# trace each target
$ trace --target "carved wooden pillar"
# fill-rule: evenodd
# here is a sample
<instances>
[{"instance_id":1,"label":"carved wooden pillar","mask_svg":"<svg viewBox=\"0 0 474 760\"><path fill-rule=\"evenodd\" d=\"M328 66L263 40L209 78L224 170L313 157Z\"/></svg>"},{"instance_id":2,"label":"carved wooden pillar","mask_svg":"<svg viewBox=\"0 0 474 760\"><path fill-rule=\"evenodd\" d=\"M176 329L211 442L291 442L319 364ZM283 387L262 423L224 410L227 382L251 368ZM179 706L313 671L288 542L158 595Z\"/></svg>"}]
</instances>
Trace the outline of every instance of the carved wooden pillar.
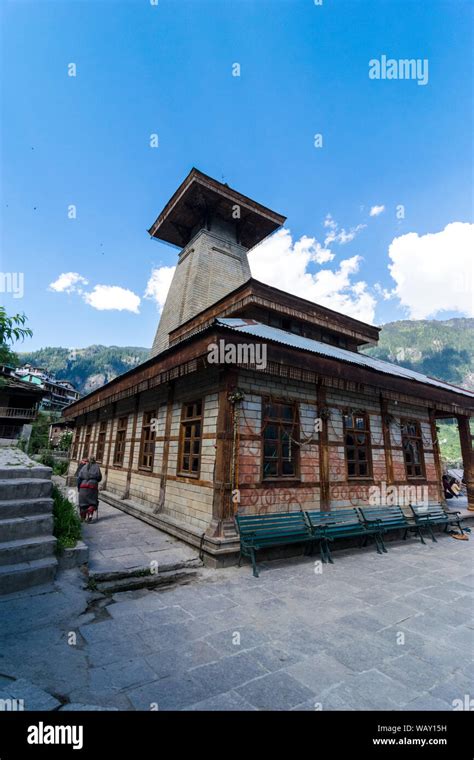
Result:
<instances>
[{"instance_id":1,"label":"carved wooden pillar","mask_svg":"<svg viewBox=\"0 0 474 760\"><path fill-rule=\"evenodd\" d=\"M444 491L442 483L442 468L440 450L438 439L438 435L436 427L436 418L434 410L430 409L429 414L431 433L434 459L438 490L438 498L441 503L445 503Z\"/></svg>"},{"instance_id":2,"label":"carved wooden pillar","mask_svg":"<svg viewBox=\"0 0 474 760\"><path fill-rule=\"evenodd\" d=\"M231 481L231 466L233 435L232 424L232 406L228 398L232 390L237 384L238 374L233 370L222 370L220 377L218 400L218 413L216 427L216 451L214 475L213 514L211 523L205 534L215 537L220 537L233 532L234 503L232 502Z\"/></svg>"},{"instance_id":3,"label":"carved wooden pillar","mask_svg":"<svg viewBox=\"0 0 474 760\"><path fill-rule=\"evenodd\" d=\"M113 445L113 434L117 403L113 402L111 410L111 415L110 420L106 420L109 427L110 425L110 430L107 430L108 434L108 442L107 455L105 469L105 474L103 480L103 490L106 490L107 486L107 482L109 470L112 449Z\"/></svg>"},{"instance_id":4,"label":"carved wooden pillar","mask_svg":"<svg viewBox=\"0 0 474 760\"><path fill-rule=\"evenodd\" d=\"M329 449L328 420L325 416L322 421L322 428L319 434L319 470L320 492L320 507L321 511L330 511L330 485L329 462ZM326 390L322 384L318 382L317 391L317 397L318 415L321 416L322 410L326 408Z\"/></svg>"},{"instance_id":5,"label":"carved wooden pillar","mask_svg":"<svg viewBox=\"0 0 474 760\"><path fill-rule=\"evenodd\" d=\"M389 419L388 404L386 398L385 400L381 394L380 398L381 420L384 446L384 450L386 470L386 481L387 485L392 485L394 481L394 470L392 449Z\"/></svg>"},{"instance_id":6,"label":"carved wooden pillar","mask_svg":"<svg viewBox=\"0 0 474 760\"><path fill-rule=\"evenodd\" d=\"M162 511L165 501L166 488L168 472L169 450L173 411L175 383L172 380L168 385L168 389L166 407L166 413L164 435L163 450L160 481L160 489L158 502L153 511L156 513Z\"/></svg>"},{"instance_id":7,"label":"carved wooden pillar","mask_svg":"<svg viewBox=\"0 0 474 760\"><path fill-rule=\"evenodd\" d=\"M131 441L130 446L129 459L127 471L126 486L124 494L121 498L125 500L129 498L130 492L130 487L133 462L135 446L135 441L137 425L138 415L139 402L140 396L136 393L135 400L134 413L133 417Z\"/></svg>"},{"instance_id":8,"label":"carved wooden pillar","mask_svg":"<svg viewBox=\"0 0 474 760\"><path fill-rule=\"evenodd\" d=\"M461 415L457 415L457 419L460 438L464 472L464 480L467 487L468 509L474 512L474 470L473 453L472 438L468 416Z\"/></svg>"}]
</instances>

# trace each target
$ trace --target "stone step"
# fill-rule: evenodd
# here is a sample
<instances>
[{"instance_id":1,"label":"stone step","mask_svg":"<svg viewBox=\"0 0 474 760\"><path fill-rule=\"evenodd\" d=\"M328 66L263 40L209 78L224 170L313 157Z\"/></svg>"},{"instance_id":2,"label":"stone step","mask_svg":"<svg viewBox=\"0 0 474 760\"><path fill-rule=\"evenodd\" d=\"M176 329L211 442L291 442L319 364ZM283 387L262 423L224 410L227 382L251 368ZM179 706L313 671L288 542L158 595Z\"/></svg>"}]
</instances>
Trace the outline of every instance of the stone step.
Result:
<instances>
[{"instance_id":1,"label":"stone step","mask_svg":"<svg viewBox=\"0 0 474 760\"><path fill-rule=\"evenodd\" d=\"M56 546L56 539L50 535L45 536L35 536L25 539L20 539L16 541L7 541L0 545L0 565L13 565L22 562L29 562L38 559L42 559L53 556Z\"/></svg>"},{"instance_id":2,"label":"stone step","mask_svg":"<svg viewBox=\"0 0 474 760\"><path fill-rule=\"evenodd\" d=\"M7 501L0 501L0 520L7 518L23 517L31 515L51 514L53 510L53 500L49 498L33 498L29 499L15 499Z\"/></svg>"},{"instance_id":3,"label":"stone step","mask_svg":"<svg viewBox=\"0 0 474 760\"><path fill-rule=\"evenodd\" d=\"M188 559L166 562L167 561L160 562L156 573L151 573L149 565L141 567L135 567L124 570L112 570L108 571L89 569L89 577L98 582L107 581L114 581L132 578L133 577L144 577L151 576L155 578L162 575L182 570L189 570L203 567L203 562L197 557Z\"/></svg>"},{"instance_id":4,"label":"stone step","mask_svg":"<svg viewBox=\"0 0 474 760\"><path fill-rule=\"evenodd\" d=\"M22 539L47 535L51 536L53 529L53 518L52 514L46 515L33 515L11 518L4 518L0 510L0 549L4 543Z\"/></svg>"},{"instance_id":5,"label":"stone step","mask_svg":"<svg viewBox=\"0 0 474 760\"><path fill-rule=\"evenodd\" d=\"M162 586L167 587L171 585L176 585L189 583L198 576L197 570L189 568L164 572L153 575L131 576L106 580L98 582L93 581L93 589L105 594L110 594L147 588L148 589L156 588Z\"/></svg>"},{"instance_id":6,"label":"stone step","mask_svg":"<svg viewBox=\"0 0 474 760\"><path fill-rule=\"evenodd\" d=\"M7 479L42 479L46 480L51 478L52 472L52 468L41 465L31 466L33 467L21 466L0 467L0 480Z\"/></svg>"},{"instance_id":7,"label":"stone step","mask_svg":"<svg viewBox=\"0 0 474 760\"><path fill-rule=\"evenodd\" d=\"M16 479L10 478L4 478L0 480L0 501L5 501L46 497L51 497L52 489L52 481L35 478L20 478Z\"/></svg>"},{"instance_id":8,"label":"stone step","mask_svg":"<svg viewBox=\"0 0 474 760\"><path fill-rule=\"evenodd\" d=\"M0 566L34 561L39 559L50 558L54 555L56 540L52 535L10 541L0 544Z\"/></svg>"},{"instance_id":9,"label":"stone step","mask_svg":"<svg viewBox=\"0 0 474 760\"><path fill-rule=\"evenodd\" d=\"M28 562L22 562L0 566L0 595L8 594L22 590L31 586L50 583L54 580L57 567L57 561L55 557L48 557L33 560Z\"/></svg>"}]
</instances>

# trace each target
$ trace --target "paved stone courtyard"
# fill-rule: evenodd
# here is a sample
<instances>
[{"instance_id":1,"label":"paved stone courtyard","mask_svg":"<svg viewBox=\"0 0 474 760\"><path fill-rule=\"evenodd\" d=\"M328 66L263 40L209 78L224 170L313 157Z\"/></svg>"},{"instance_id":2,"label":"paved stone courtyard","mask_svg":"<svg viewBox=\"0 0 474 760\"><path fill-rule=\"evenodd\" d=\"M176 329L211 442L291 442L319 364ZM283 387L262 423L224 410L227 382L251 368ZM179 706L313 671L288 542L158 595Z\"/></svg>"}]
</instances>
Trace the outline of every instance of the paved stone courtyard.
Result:
<instances>
[{"instance_id":1,"label":"paved stone courtyard","mask_svg":"<svg viewBox=\"0 0 474 760\"><path fill-rule=\"evenodd\" d=\"M250 567L200 571L198 581L164 590L141 590L105 597L84 589L85 580L76 569L63 573L53 588L0 599L0 698L24 698L26 709L70 709L177 710L452 710L452 701L473 693L473 539L463 543L440 533L438 542L423 546L414 539L389 544L389 554L379 557L372 547L335 552L335 564L321 569L316 558L301 557L263 563L259 580L253 578Z\"/></svg>"}]
</instances>

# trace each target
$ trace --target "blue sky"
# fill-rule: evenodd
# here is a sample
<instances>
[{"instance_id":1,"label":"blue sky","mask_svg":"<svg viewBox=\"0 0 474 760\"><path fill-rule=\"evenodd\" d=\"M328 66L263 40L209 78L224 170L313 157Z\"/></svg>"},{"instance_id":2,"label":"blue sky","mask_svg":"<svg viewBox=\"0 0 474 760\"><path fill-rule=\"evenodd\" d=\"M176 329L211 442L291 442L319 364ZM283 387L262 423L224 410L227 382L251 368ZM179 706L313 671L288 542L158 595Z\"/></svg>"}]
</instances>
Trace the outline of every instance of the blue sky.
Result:
<instances>
[{"instance_id":1,"label":"blue sky","mask_svg":"<svg viewBox=\"0 0 474 760\"><path fill-rule=\"evenodd\" d=\"M150 239L145 231L193 165L288 217L286 232L262 250L257 277L378 323L410 317L442 318L471 314L472 293L468 293L472 251L472 76L470 68L472 5L462 0L345 0L324 0L320 7L311 0L162 0L155 6L147 0L69 0L62 2L15 0L2 3L2 124L1 271L24 274L24 297L1 293L8 312L25 311L35 335L23 345L26 350L48 346L84 347L93 343L151 346L159 315L156 300L143 297L152 272L175 265L177 250ZM370 59L428 59L429 79L425 86L414 80L370 80L368 73ZM140 299L139 311L117 310L129 301L118 290L102 302L103 290L90 297L97 286L124 288ZM77 273L85 280L69 292L49 288L63 273ZM159 135L159 148L150 148L150 134ZM323 134L323 148L314 147L314 134ZM67 218L70 204L76 205L77 219ZM77 64L77 76L68 76L69 63ZM231 74L235 62L241 65L240 77ZM397 218L396 207L403 205L405 218ZM459 272L453 284L449 266ZM376 205L385 209L370 217Z\"/></svg>"}]
</instances>

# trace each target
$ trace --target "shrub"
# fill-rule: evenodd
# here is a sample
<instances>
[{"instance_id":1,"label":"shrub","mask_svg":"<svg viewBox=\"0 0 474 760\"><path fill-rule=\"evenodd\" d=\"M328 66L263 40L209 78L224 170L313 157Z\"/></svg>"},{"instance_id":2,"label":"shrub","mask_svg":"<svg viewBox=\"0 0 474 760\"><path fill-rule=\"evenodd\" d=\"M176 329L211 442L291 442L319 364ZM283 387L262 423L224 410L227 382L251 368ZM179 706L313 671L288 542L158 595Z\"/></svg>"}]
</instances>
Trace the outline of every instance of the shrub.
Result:
<instances>
[{"instance_id":1,"label":"shrub","mask_svg":"<svg viewBox=\"0 0 474 760\"><path fill-rule=\"evenodd\" d=\"M38 459L39 462L44 465L48 467L54 468L55 462L53 455L48 451L43 451L45 452L42 452Z\"/></svg>"},{"instance_id":2,"label":"shrub","mask_svg":"<svg viewBox=\"0 0 474 760\"><path fill-rule=\"evenodd\" d=\"M65 497L57 486L53 484L53 510L54 524L53 533L57 540L59 550L74 547L81 536L81 524L79 516L74 505Z\"/></svg>"},{"instance_id":3,"label":"shrub","mask_svg":"<svg viewBox=\"0 0 474 760\"><path fill-rule=\"evenodd\" d=\"M65 475L68 469L68 461L66 460L61 460L59 461L55 461L53 467L53 473L54 475L58 475L60 476Z\"/></svg>"}]
</instances>

